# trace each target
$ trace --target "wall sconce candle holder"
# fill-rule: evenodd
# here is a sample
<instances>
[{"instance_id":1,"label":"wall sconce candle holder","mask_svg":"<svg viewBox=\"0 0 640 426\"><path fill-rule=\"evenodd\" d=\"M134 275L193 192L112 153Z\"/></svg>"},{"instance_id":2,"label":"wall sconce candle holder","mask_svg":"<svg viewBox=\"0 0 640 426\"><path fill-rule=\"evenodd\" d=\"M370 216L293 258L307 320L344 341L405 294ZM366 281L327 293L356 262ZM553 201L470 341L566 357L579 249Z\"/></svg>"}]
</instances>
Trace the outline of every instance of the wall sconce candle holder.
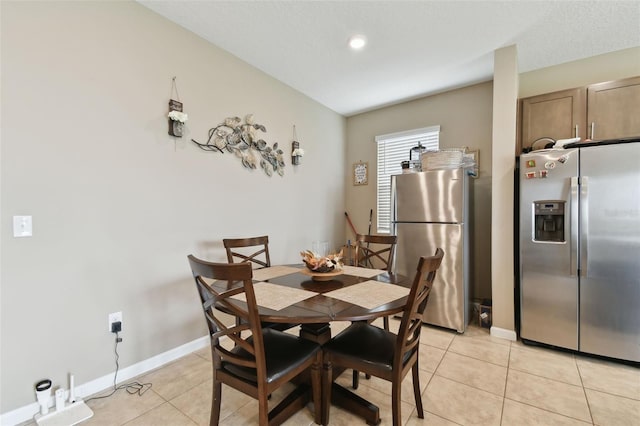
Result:
<instances>
[{"instance_id":1,"label":"wall sconce candle holder","mask_svg":"<svg viewBox=\"0 0 640 426\"><path fill-rule=\"evenodd\" d=\"M169 120L169 135L177 137L182 137L184 132L184 123L188 120L188 115L182 111L183 105L181 102L171 99L169 102L169 112L168 116Z\"/></svg>"},{"instance_id":2,"label":"wall sconce candle holder","mask_svg":"<svg viewBox=\"0 0 640 426\"><path fill-rule=\"evenodd\" d=\"M295 165L299 165L301 161L301 159L304 154L304 150L299 147L300 146L299 142L293 140L292 145L292 164Z\"/></svg>"},{"instance_id":3,"label":"wall sconce candle holder","mask_svg":"<svg viewBox=\"0 0 640 426\"><path fill-rule=\"evenodd\" d=\"M300 147L300 143L296 140L297 138L296 131L296 127L294 124L293 129L293 133L292 152L291 157L292 155L292 165L299 165L301 161L301 159L304 154L304 150Z\"/></svg>"},{"instance_id":4,"label":"wall sconce candle holder","mask_svg":"<svg viewBox=\"0 0 640 426\"><path fill-rule=\"evenodd\" d=\"M179 100L170 99L169 104L168 123L169 127L168 131L169 135L176 137L183 137L185 123L189 116L183 112L183 105L179 98L175 75L172 79L172 96L175 91L176 98Z\"/></svg>"}]
</instances>

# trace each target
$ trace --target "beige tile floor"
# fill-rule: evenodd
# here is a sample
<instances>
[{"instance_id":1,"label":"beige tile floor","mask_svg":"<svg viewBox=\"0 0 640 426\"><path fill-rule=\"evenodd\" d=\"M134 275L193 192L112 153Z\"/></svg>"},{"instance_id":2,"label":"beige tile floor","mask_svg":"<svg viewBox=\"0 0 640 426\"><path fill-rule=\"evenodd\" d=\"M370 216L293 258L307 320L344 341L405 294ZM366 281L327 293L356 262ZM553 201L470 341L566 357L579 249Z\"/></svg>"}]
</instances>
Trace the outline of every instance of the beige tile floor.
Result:
<instances>
[{"instance_id":1,"label":"beige tile floor","mask_svg":"<svg viewBox=\"0 0 640 426\"><path fill-rule=\"evenodd\" d=\"M427 326L422 330L420 359L422 398L425 411L424 420L416 416L410 373L404 380L402 392L402 420L404 425L640 425L640 368L522 344L491 337L487 330L471 325L463 335ZM142 396L130 395L121 390L109 398L87 402L95 414L85 425L207 425L209 419L211 384L210 354L208 348L188 355L172 363L138 378L142 382L152 382L152 388ZM254 400L228 387L223 387L221 426L253 425L257 424L257 405ZM367 380L362 378L357 393L379 406L383 425L391 425L390 383L374 378ZM365 424L362 420L336 407L331 407L330 424L335 426ZM303 409L284 424L291 426L314 425L310 411ZM350 383L351 375L349 370L338 379L344 386ZM281 395L274 395L270 403L277 403ZM394 319L391 326L397 328L399 322ZM335 333L343 324L332 326Z\"/></svg>"}]
</instances>

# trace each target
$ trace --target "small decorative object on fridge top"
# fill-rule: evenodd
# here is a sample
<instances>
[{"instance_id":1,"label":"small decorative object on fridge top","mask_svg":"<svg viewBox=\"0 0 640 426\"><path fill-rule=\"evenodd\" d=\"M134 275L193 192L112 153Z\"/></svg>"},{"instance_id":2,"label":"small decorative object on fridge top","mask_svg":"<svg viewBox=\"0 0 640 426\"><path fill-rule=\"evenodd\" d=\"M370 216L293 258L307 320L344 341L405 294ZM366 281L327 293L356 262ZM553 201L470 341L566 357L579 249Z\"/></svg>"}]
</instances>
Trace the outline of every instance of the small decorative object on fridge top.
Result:
<instances>
[{"instance_id":1,"label":"small decorative object on fridge top","mask_svg":"<svg viewBox=\"0 0 640 426\"><path fill-rule=\"evenodd\" d=\"M451 148L449 149L443 149L436 151L429 151L422 153L421 160L423 172L424 171L440 169L453 169L462 167L463 163L463 155L467 148Z\"/></svg>"},{"instance_id":2,"label":"small decorative object on fridge top","mask_svg":"<svg viewBox=\"0 0 640 426\"><path fill-rule=\"evenodd\" d=\"M427 148L426 148L419 142L417 146L410 149L409 156L409 169L408 173L411 172L419 172L423 171L422 162L421 158L423 153L428 152ZM414 154L416 154L416 158L414 160ZM404 174L404 169L403 172Z\"/></svg>"}]
</instances>

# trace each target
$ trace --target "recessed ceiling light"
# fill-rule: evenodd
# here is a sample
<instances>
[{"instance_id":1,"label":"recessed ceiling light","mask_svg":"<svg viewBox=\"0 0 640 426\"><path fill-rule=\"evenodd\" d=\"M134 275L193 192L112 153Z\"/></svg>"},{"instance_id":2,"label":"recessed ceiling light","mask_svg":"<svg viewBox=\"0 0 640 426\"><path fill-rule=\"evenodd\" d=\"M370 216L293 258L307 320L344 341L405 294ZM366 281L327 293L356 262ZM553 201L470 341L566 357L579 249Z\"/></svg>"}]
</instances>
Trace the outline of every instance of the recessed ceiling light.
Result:
<instances>
[{"instance_id":1,"label":"recessed ceiling light","mask_svg":"<svg viewBox=\"0 0 640 426\"><path fill-rule=\"evenodd\" d=\"M366 38L362 35L353 35L349 40L349 45L352 49L357 50L361 49L365 46L366 42Z\"/></svg>"}]
</instances>

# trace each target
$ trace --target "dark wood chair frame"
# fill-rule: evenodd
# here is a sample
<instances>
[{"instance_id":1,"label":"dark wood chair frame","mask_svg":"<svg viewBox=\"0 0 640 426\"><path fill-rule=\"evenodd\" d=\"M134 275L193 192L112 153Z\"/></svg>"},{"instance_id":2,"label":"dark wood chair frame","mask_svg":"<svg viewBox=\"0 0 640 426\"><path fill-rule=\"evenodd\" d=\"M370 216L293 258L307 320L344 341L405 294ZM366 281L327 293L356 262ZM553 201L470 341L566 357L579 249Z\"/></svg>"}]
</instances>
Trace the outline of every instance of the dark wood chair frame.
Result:
<instances>
[{"instance_id":1,"label":"dark wood chair frame","mask_svg":"<svg viewBox=\"0 0 640 426\"><path fill-rule=\"evenodd\" d=\"M355 254L356 266L368 268L369 267L373 268L373 260L383 264L387 272L392 273L393 263L397 241L397 236L393 235L371 235L357 234L355 241ZM352 385L353 389L357 389L359 385L359 371L353 370ZM383 320L384 329L389 331L389 318L385 316Z\"/></svg>"},{"instance_id":2,"label":"dark wood chair frame","mask_svg":"<svg viewBox=\"0 0 640 426\"><path fill-rule=\"evenodd\" d=\"M231 263L238 263L235 261L246 262L251 262L262 268L271 266L271 263L268 244L269 240L268 236L258 236L260 237L238 238L232 239L228 238L223 240L223 244L225 248L228 262ZM298 326L298 323L277 323L263 322L263 327L268 328L273 328L282 331ZM256 251L249 253L243 253L232 250L240 248L250 248L256 246ZM240 319L238 317L235 321L239 324ZM262 255L263 259L258 258Z\"/></svg>"},{"instance_id":3,"label":"dark wood chair frame","mask_svg":"<svg viewBox=\"0 0 640 426\"><path fill-rule=\"evenodd\" d=\"M373 267L373 260L381 262L387 272L392 272L395 251L397 240L397 236L393 235L369 235L357 234L355 241L355 252L356 266L365 267ZM375 245L372 248L371 244Z\"/></svg>"},{"instance_id":4,"label":"dark wood chair frame","mask_svg":"<svg viewBox=\"0 0 640 426\"><path fill-rule=\"evenodd\" d=\"M355 253L356 265L362 267L373 267L372 258L383 263L387 272L392 273L393 263L397 240L397 236L393 235L367 235L357 234L355 240L356 246ZM388 317L384 317L383 322L385 330L389 330L389 321ZM358 386L354 381L354 387ZM375 245L373 248L371 244Z\"/></svg>"},{"instance_id":5,"label":"dark wood chair frame","mask_svg":"<svg viewBox=\"0 0 640 426\"><path fill-rule=\"evenodd\" d=\"M252 262L262 267L270 267L271 263L268 246L269 242L268 236L261 236L257 237L228 239L223 239L223 244L225 248L228 262L231 263L236 263L237 258L241 262L248 261ZM257 247L260 246L261 248L250 254L234 251L233 249L253 247ZM258 257L264 254L264 261Z\"/></svg>"},{"instance_id":6,"label":"dark wood chair frame","mask_svg":"<svg viewBox=\"0 0 640 426\"><path fill-rule=\"evenodd\" d=\"M232 264L207 262L188 255L189 261L200 298L210 336L213 368L213 391L211 408L210 425L219 424L222 382L258 400L260 426L279 425L304 406L311 399L308 385L300 385L269 412L268 399L270 394L288 382L311 371L311 389L315 410L314 421L319 424L321 420L321 349L319 344L272 329L263 329L259 317L252 280L252 269L249 262ZM241 323L234 326L225 324L217 307L223 307L224 312L229 312L241 319ZM217 291L205 280L227 280L226 291ZM230 351L220 343L223 337L231 339L235 345ZM230 297L244 293L246 298L246 309L243 303ZM251 331L251 336L245 340L241 336L241 331Z\"/></svg>"},{"instance_id":7,"label":"dark wood chair frame","mask_svg":"<svg viewBox=\"0 0 640 426\"><path fill-rule=\"evenodd\" d=\"M441 264L444 253L439 247L434 256L419 258L417 272L403 313L399 330L397 335L364 322L354 323L323 346L323 409L322 420L325 425L329 420L329 404L333 379L333 368L341 372L343 368L357 370L392 382L392 413L394 426L401 426L401 386L403 378L412 370L414 395L418 417L424 418L420 389L418 364L420 335L423 324L423 315L437 270ZM384 345L393 340L395 341L392 354L388 354L390 358L384 361L372 359L378 356L383 357L387 355L371 355L370 348ZM369 337L367 342L360 341Z\"/></svg>"}]
</instances>

